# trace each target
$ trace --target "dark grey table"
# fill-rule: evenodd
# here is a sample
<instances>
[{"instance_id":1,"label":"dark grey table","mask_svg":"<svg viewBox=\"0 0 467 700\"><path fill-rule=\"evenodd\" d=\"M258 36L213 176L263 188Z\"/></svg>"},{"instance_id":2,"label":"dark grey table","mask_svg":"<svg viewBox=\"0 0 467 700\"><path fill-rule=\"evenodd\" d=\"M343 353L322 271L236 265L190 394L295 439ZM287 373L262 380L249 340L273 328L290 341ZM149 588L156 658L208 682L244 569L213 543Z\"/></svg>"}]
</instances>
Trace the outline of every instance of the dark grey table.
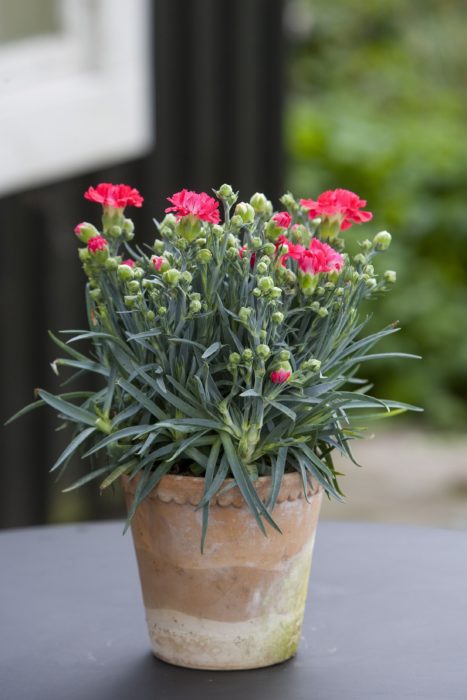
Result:
<instances>
[{"instance_id":1,"label":"dark grey table","mask_svg":"<svg viewBox=\"0 0 467 700\"><path fill-rule=\"evenodd\" d=\"M167 700L267 700L467 700L467 532L371 525L320 523L302 642L298 655L286 664L254 671L214 672L187 670L166 665L150 654L131 538L123 535L121 522L0 532L0 700Z\"/></svg>"}]
</instances>

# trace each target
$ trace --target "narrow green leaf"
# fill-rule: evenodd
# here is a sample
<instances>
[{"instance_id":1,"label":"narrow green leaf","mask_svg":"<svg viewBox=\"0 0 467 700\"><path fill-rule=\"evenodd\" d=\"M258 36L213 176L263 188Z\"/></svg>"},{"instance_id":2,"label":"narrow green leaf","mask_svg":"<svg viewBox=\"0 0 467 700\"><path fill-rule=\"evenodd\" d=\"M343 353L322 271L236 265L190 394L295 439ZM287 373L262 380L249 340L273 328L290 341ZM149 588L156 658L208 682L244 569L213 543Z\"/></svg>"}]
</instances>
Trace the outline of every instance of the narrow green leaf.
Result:
<instances>
[{"instance_id":1,"label":"narrow green leaf","mask_svg":"<svg viewBox=\"0 0 467 700\"><path fill-rule=\"evenodd\" d=\"M89 411L68 402L62 399L58 396L53 395L43 390L39 389L37 393L45 402L57 411L75 422L82 423L95 427L97 416Z\"/></svg>"},{"instance_id":2,"label":"narrow green leaf","mask_svg":"<svg viewBox=\"0 0 467 700\"><path fill-rule=\"evenodd\" d=\"M204 351L201 357L204 361L213 355L218 352L218 351L221 347L221 343L219 342L214 342Z\"/></svg>"},{"instance_id":3,"label":"narrow green leaf","mask_svg":"<svg viewBox=\"0 0 467 700\"><path fill-rule=\"evenodd\" d=\"M66 461L89 436L95 432L95 428L89 427L77 435L68 445L59 457L50 470L52 472L56 470L62 463Z\"/></svg>"}]
</instances>

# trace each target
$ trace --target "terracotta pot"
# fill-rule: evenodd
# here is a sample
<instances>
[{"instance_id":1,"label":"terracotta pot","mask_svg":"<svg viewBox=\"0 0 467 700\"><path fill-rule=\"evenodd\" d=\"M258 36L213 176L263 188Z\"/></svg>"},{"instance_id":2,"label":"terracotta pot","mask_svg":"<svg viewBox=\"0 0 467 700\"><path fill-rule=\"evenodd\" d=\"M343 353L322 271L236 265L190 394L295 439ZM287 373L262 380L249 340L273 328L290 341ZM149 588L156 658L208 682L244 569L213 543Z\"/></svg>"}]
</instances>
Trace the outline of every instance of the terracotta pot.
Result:
<instances>
[{"instance_id":1,"label":"terracotta pot","mask_svg":"<svg viewBox=\"0 0 467 700\"><path fill-rule=\"evenodd\" d=\"M173 664L192 668L216 670L257 668L281 662L293 656L299 644L314 541L322 494L322 489L309 490L309 502L304 498L302 482L298 472L285 475L273 516L283 534L267 526L268 538L261 533L237 487L214 499L211 505L204 555L200 551L202 511L194 508L203 495L204 478L169 475L164 476L157 488L140 505L132 521L132 528L152 649L157 657ZM261 477L255 484L260 497L266 500L270 489L270 477ZM123 484L128 507L132 500L137 481L123 477Z\"/></svg>"}]
</instances>

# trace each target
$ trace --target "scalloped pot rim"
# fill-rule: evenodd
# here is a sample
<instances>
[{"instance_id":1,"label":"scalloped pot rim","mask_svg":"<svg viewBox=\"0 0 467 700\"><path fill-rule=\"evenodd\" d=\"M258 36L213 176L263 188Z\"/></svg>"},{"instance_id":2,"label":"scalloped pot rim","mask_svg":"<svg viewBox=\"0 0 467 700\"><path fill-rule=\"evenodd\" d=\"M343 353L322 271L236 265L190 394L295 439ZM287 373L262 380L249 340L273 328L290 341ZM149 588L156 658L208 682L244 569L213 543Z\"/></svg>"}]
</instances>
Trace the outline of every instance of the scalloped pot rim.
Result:
<instances>
[{"instance_id":1,"label":"scalloped pot rim","mask_svg":"<svg viewBox=\"0 0 467 700\"><path fill-rule=\"evenodd\" d=\"M167 474L163 476L159 483L146 498L159 500L166 503L174 502L180 505L188 504L196 506L204 495L204 477ZM284 474L276 503L281 503L285 501L293 501L304 498L304 490L301 475L297 472ZM216 505L222 507L232 506L239 508L247 506L238 486L231 487L223 493L219 493L236 481L232 478L227 478L223 483L216 495L211 499L211 506ZM262 499L269 495L272 480L270 476L260 476L254 483L255 489ZM122 479L124 489L134 496L139 479L139 474L131 479L125 474ZM323 489L316 481L312 479L312 485L308 487L307 494L309 498Z\"/></svg>"}]
</instances>

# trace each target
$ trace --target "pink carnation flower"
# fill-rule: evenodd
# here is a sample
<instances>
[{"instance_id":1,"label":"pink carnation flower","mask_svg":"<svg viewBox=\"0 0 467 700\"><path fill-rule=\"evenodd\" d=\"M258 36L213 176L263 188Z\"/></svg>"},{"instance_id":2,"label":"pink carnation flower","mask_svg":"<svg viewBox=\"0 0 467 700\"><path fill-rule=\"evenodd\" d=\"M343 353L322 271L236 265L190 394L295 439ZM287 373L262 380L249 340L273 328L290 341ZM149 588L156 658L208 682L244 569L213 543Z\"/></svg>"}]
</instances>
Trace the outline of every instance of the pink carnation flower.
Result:
<instances>
[{"instance_id":1,"label":"pink carnation flower","mask_svg":"<svg viewBox=\"0 0 467 700\"><path fill-rule=\"evenodd\" d=\"M108 242L104 237L100 236L95 236L90 238L87 244L88 249L90 252L95 253L98 251L105 250L108 246Z\"/></svg>"},{"instance_id":2,"label":"pink carnation flower","mask_svg":"<svg viewBox=\"0 0 467 700\"><path fill-rule=\"evenodd\" d=\"M81 223L77 225L74 229L74 233L79 236L81 235L81 228L84 226L86 226L86 222L81 222Z\"/></svg>"},{"instance_id":3,"label":"pink carnation flower","mask_svg":"<svg viewBox=\"0 0 467 700\"><path fill-rule=\"evenodd\" d=\"M273 220L277 226L283 228L287 228L290 226L292 219L291 215L288 212L284 211L276 213L272 218L272 222Z\"/></svg>"},{"instance_id":4,"label":"pink carnation flower","mask_svg":"<svg viewBox=\"0 0 467 700\"><path fill-rule=\"evenodd\" d=\"M250 267L253 268L255 264L256 258L256 252L252 252L251 254L250 261ZM240 248L239 253L240 259L241 257L242 260L244 255L247 250L247 246L245 245Z\"/></svg>"},{"instance_id":5,"label":"pink carnation flower","mask_svg":"<svg viewBox=\"0 0 467 700\"><path fill-rule=\"evenodd\" d=\"M214 224L218 224L220 220L219 207L219 203L213 198L206 193L198 193L184 189L167 198L173 206L165 208L165 213L175 212L177 221L186 216L192 215L200 220Z\"/></svg>"},{"instance_id":6,"label":"pink carnation flower","mask_svg":"<svg viewBox=\"0 0 467 700\"><path fill-rule=\"evenodd\" d=\"M84 197L89 200L101 204L105 207L109 207L113 208L122 209L129 206L141 207L144 200L137 189L124 184L114 185L110 183L99 183L96 188L91 187L85 192Z\"/></svg>"},{"instance_id":7,"label":"pink carnation flower","mask_svg":"<svg viewBox=\"0 0 467 700\"><path fill-rule=\"evenodd\" d=\"M163 257L159 256L152 256L151 261L158 272L161 268L165 260Z\"/></svg>"},{"instance_id":8,"label":"pink carnation flower","mask_svg":"<svg viewBox=\"0 0 467 700\"><path fill-rule=\"evenodd\" d=\"M133 268L135 264L135 261L131 259L129 259L122 261L121 265L125 265L131 268Z\"/></svg>"},{"instance_id":9,"label":"pink carnation flower","mask_svg":"<svg viewBox=\"0 0 467 700\"><path fill-rule=\"evenodd\" d=\"M290 257L295 260L299 260L305 250L304 246L299 244L295 244L288 240L285 235L280 235L277 240L276 245L276 249L281 245L287 245L288 249L288 252L283 254L280 259L281 263L284 265L286 260Z\"/></svg>"},{"instance_id":10,"label":"pink carnation flower","mask_svg":"<svg viewBox=\"0 0 467 700\"><path fill-rule=\"evenodd\" d=\"M357 194L345 189L338 189L322 192L316 201L312 199L301 199L300 203L308 210L309 218L312 219L317 217L328 218L336 217L340 222L341 230L345 230L351 227L352 223L362 223L370 221L373 215L370 211L360 211L367 204L366 200L361 200Z\"/></svg>"},{"instance_id":11,"label":"pink carnation flower","mask_svg":"<svg viewBox=\"0 0 467 700\"><path fill-rule=\"evenodd\" d=\"M291 375L291 371L281 368L278 369L271 372L270 377L272 382L276 384L280 384L284 383L289 379Z\"/></svg>"},{"instance_id":12,"label":"pink carnation flower","mask_svg":"<svg viewBox=\"0 0 467 700\"><path fill-rule=\"evenodd\" d=\"M313 238L308 249L303 251L298 260L299 267L304 273L309 272L316 274L323 272L339 271L343 267L343 256L327 244L322 242L315 238Z\"/></svg>"}]
</instances>

